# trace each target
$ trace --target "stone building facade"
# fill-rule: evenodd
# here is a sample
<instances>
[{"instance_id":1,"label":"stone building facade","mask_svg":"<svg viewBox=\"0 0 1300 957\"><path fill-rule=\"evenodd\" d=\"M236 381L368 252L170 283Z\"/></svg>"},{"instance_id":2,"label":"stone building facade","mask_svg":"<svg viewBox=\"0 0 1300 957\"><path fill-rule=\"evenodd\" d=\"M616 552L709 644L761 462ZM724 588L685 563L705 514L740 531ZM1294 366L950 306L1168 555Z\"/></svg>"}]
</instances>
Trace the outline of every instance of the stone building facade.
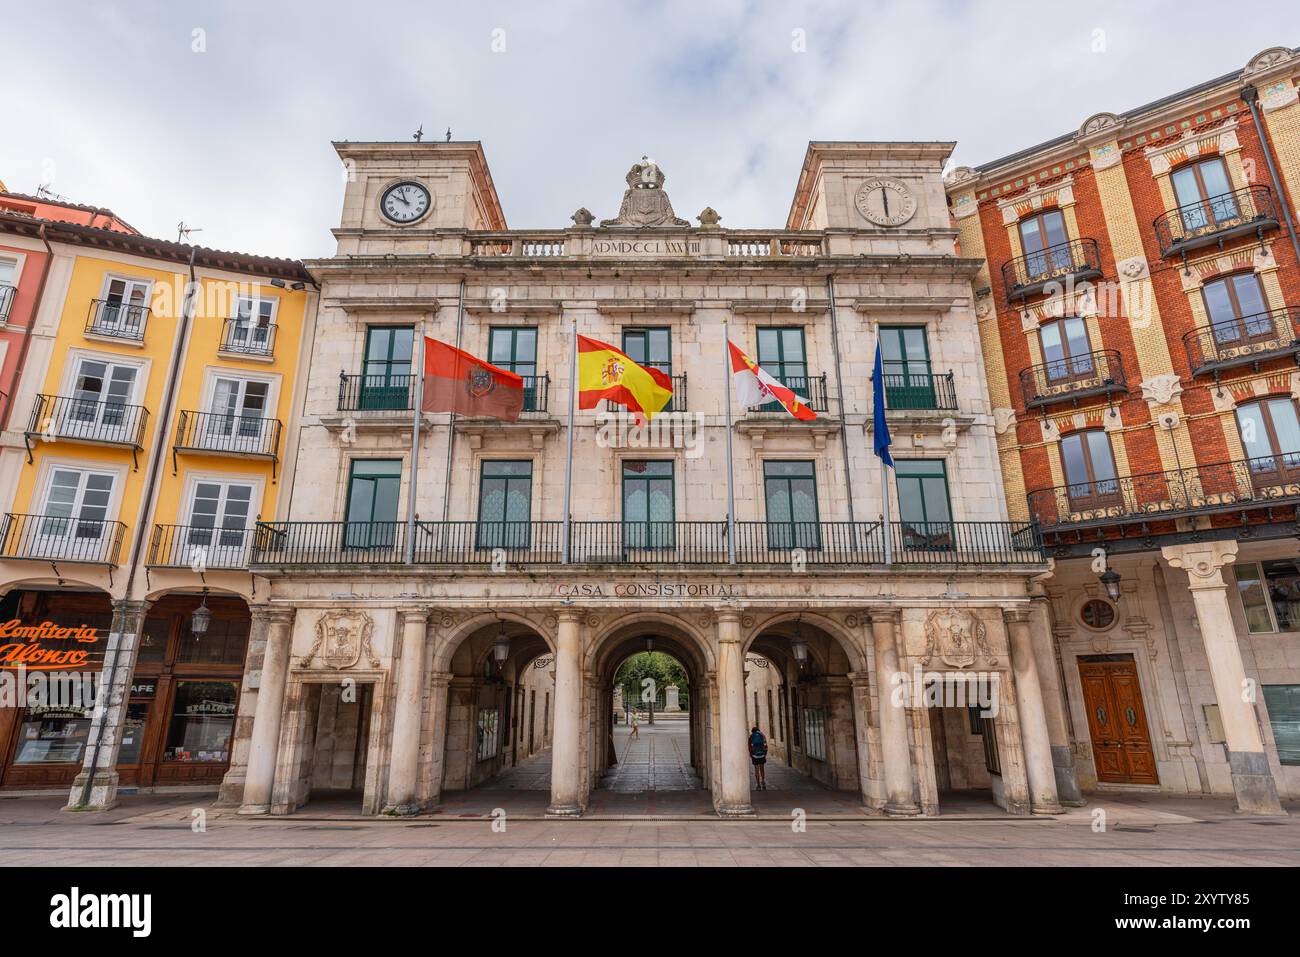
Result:
<instances>
[{"instance_id":1,"label":"stone building facade","mask_svg":"<svg viewBox=\"0 0 1300 957\"><path fill-rule=\"evenodd\" d=\"M1300 500L1298 399L1300 395L1300 249L1294 228L1300 179L1300 54L1274 47L1237 70L1123 114L1097 113L1075 132L976 168L957 168L945 180L962 253L986 261L975 281L976 307L1010 516L1039 523L1057 569L1045 584L1072 747L1081 786L1234 795L1243 811L1278 812L1280 798L1300 796L1300 624L1292 616L1300 581L1294 554Z\"/></svg>"},{"instance_id":2,"label":"stone building facade","mask_svg":"<svg viewBox=\"0 0 1300 957\"><path fill-rule=\"evenodd\" d=\"M320 304L290 496L277 520L259 523L252 564L271 589L254 638L265 654L249 670L236 780L244 813L292 813L336 772L359 784L365 813L407 813L434 806L446 792L479 785L519 760L518 740L551 744L551 814L580 815L608 765L617 666L649 643L679 660L689 676L691 760L720 815L749 813L745 656L766 658L790 763L833 786L857 792L867 809L893 814L937 813L973 742L982 748L985 792L1012 813L1050 812L1077 796L1039 579L1049 572L1032 525L1008 519L971 285L982 263L958 252L940 174L952 143L810 143L785 229L726 229L708 208L691 225L671 208L663 170L646 158L628 172L618 215L602 220L580 208L566 229L509 230L478 143L342 143L335 146L348 172L336 256L306 264L320 284ZM525 377L526 409L516 423L415 412L414 362L423 334L456 345ZM602 408L570 415L574 331L611 343L673 377L672 408L641 430L624 412ZM806 398L818 418L800 422L777 410L728 408L727 338ZM882 525L881 467L872 452L870 367L878 335L885 344L888 416L899 471L889 473L894 521ZM983 719L957 704L947 737L923 699L925 689L982 688L991 701ZM338 766L336 742L365 739L364 768ZM734 450L734 541L728 526L727 446ZM565 523L566 460L572 442L571 522ZM341 692L363 707L338 708Z\"/></svg>"}]
</instances>

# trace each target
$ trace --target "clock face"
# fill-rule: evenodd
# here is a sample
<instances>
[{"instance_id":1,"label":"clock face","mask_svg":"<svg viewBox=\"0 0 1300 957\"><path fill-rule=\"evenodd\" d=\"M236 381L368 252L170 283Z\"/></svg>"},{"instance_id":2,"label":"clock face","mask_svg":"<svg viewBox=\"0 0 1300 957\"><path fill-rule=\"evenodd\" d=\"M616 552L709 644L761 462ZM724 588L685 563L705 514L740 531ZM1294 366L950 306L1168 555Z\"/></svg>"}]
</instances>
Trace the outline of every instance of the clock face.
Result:
<instances>
[{"instance_id":1,"label":"clock face","mask_svg":"<svg viewBox=\"0 0 1300 957\"><path fill-rule=\"evenodd\" d=\"M855 204L861 214L875 225L887 227L898 226L910 220L917 210L916 200L906 186L898 180L881 178L867 181L860 186L855 197Z\"/></svg>"},{"instance_id":2,"label":"clock face","mask_svg":"<svg viewBox=\"0 0 1300 957\"><path fill-rule=\"evenodd\" d=\"M408 224L419 220L430 210L432 203L429 191L423 186L414 182L401 182L389 187L383 194L380 201L380 209L382 214L391 221L398 224Z\"/></svg>"}]
</instances>

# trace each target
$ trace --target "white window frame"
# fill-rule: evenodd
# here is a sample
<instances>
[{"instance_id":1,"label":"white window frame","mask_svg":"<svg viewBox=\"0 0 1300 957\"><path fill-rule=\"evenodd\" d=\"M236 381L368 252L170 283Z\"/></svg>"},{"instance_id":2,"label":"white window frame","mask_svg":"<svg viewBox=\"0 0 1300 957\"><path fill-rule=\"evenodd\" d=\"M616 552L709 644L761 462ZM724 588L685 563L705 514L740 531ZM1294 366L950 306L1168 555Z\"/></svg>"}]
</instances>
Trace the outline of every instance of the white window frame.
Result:
<instances>
[{"instance_id":1,"label":"white window frame","mask_svg":"<svg viewBox=\"0 0 1300 957\"><path fill-rule=\"evenodd\" d=\"M274 328L278 321L279 297L259 296L241 293L234 295L228 322L235 322L239 315L239 304L243 301L249 301L254 304L253 315L256 316L260 304L267 303L271 304L271 311L268 321L268 328ZM268 343L268 347L265 352L246 353L241 351L236 351L232 354L243 355L247 354L255 356L270 355L273 343ZM227 339L226 331L223 327L219 348L225 352ZM257 327L253 325L249 329Z\"/></svg>"},{"instance_id":2,"label":"white window frame","mask_svg":"<svg viewBox=\"0 0 1300 957\"><path fill-rule=\"evenodd\" d=\"M107 301L111 284L115 281L144 285L144 305L146 312L140 330L141 341L147 331L147 324L152 312L151 304L155 280L148 277L135 276L124 273L106 273L102 281L100 294L98 298L101 302ZM90 331L92 335L105 335L92 325ZM112 337L115 339L127 337Z\"/></svg>"},{"instance_id":3,"label":"white window frame","mask_svg":"<svg viewBox=\"0 0 1300 957\"><path fill-rule=\"evenodd\" d=\"M205 416L226 414L214 407L219 380L234 380L240 382L244 388L249 383L261 383L267 386L266 402L261 418L263 422L258 438L263 439L268 426L265 420L278 418L279 385L282 378L278 375L258 375L224 367L210 367L206 372L200 409L196 410ZM202 418L202 426L196 424L193 442L196 447L218 451L252 451L245 447L253 437L239 435L237 427L228 433L212 432L211 425L214 419ZM238 422L240 415L234 414L231 419Z\"/></svg>"},{"instance_id":4,"label":"white window frame","mask_svg":"<svg viewBox=\"0 0 1300 957\"><path fill-rule=\"evenodd\" d=\"M56 471L75 471L85 476L97 474L109 476L112 482L100 535L96 541L103 543L103 536L110 524L117 521L125 479L125 468L107 468L74 460L58 459L47 459L42 461L41 470L36 487L40 494L32 499L37 505L31 514L40 517L35 519L38 530L48 512L49 499L53 489L53 479ZM83 551L74 544L76 539L70 534L61 537L49 536L50 543L63 542L62 546L51 549L42 549L43 554L39 557L58 560L84 557ZM69 533L79 519L75 513L69 519ZM46 540L44 533L37 531L32 533L36 541ZM84 482L84 478L79 480L79 487ZM84 486L81 493L84 500Z\"/></svg>"},{"instance_id":5,"label":"white window frame","mask_svg":"<svg viewBox=\"0 0 1300 957\"><path fill-rule=\"evenodd\" d=\"M188 530L193 528L194 509L199 484L216 484L228 487L234 485L244 486L250 488L249 509L244 531L249 534L254 527L262 504L265 488L265 481L261 476L210 472L191 472L186 475L181 496L182 510L177 517ZM251 549L252 535L246 534L241 546L216 545L209 547L225 555L237 551L243 559L243 563L234 563L236 568L246 566ZM182 550L183 564L189 565L194 557L187 532L183 537L179 535L173 543L173 548ZM219 567L227 567L232 563L224 563Z\"/></svg>"}]
</instances>

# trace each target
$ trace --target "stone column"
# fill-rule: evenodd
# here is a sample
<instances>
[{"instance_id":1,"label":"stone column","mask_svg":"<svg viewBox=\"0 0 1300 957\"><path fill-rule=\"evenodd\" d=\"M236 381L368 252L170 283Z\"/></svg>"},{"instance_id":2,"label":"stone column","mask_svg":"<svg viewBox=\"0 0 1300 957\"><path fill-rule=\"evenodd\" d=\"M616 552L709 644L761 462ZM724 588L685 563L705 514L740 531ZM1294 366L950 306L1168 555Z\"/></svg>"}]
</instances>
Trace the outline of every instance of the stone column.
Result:
<instances>
[{"instance_id":1,"label":"stone column","mask_svg":"<svg viewBox=\"0 0 1300 957\"><path fill-rule=\"evenodd\" d=\"M1015 690L1028 783L1031 812L1037 814L1055 814L1061 812L1052 757L1052 753L1039 674L1030 629L1030 613L1027 608L1004 609L1003 616L1008 632L1011 662L1015 678Z\"/></svg>"},{"instance_id":2,"label":"stone column","mask_svg":"<svg viewBox=\"0 0 1300 957\"><path fill-rule=\"evenodd\" d=\"M582 814L585 804L585 794L581 779L582 646L580 632L581 610L566 607L558 613L557 644L555 662L555 703L553 733L551 803L547 810L548 817L576 817Z\"/></svg>"},{"instance_id":3,"label":"stone column","mask_svg":"<svg viewBox=\"0 0 1300 957\"><path fill-rule=\"evenodd\" d=\"M1065 710L1066 706L1056 660L1050 603L1039 587L1030 609L1030 630L1050 742L1058 798L1063 805L1081 806L1085 803L1078 781Z\"/></svg>"},{"instance_id":4,"label":"stone column","mask_svg":"<svg viewBox=\"0 0 1300 957\"><path fill-rule=\"evenodd\" d=\"M96 689L96 700L84 755L83 770L75 777L66 808L84 810L108 810L115 806L119 779L116 767L129 696L129 685L135 666L142 629L150 602L123 599L113 602L110 632L105 647L104 662Z\"/></svg>"},{"instance_id":5,"label":"stone column","mask_svg":"<svg viewBox=\"0 0 1300 957\"><path fill-rule=\"evenodd\" d=\"M292 646L292 627L295 616L295 608L273 607L267 611L269 620L255 712L240 814L266 814L270 811L279 747L280 735L285 708L285 693Z\"/></svg>"},{"instance_id":6,"label":"stone column","mask_svg":"<svg viewBox=\"0 0 1300 957\"><path fill-rule=\"evenodd\" d=\"M879 690L879 720L886 793L885 814L891 816L913 816L920 813L914 797L913 775L907 726L908 722L904 703L894 701L895 675L901 673L896 637L901 621L901 613L895 609L877 609L869 611L877 672L877 686Z\"/></svg>"},{"instance_id":7,"label":"stone column","mask_svg":"<svg viewBox=\"0 0 1300 957\"><path fill-rule=\"evenodd\" d=\"M1248 697L1245 672L1231 615L1222 568L1235 560L1237 549L1236 541L1219 541L1162 547L1162 553L1171 566L1186 571L1226 739L1231 774L1238 810L1254 814L1284 814L1261 738L1252 696Z\"/></svg>"},{"instance_id":8,"label":"stone column","mask_svg":"<svg viewBox=\"0 0 1300 957\"><path fill-rule=\"evenodd\" d=\"M407 815L417 814L421 807L417 796L420 740L423 694L423 678L428 616L428 608L409 608L398 611L401 624L401 647L397 665L396 694L387 795L385 813Z\"/></svg>"},{"instance_id":9,"label":"stone column","mask_svg":"<svg viewBox=\"0 0 1300 957\"><path fill-rule=\"evenodd\" d=\"M250 605L250 631L247 649L245 667L230 752L231 758L229 769L222 779L217 805L238 808L242 803L261 672L263 667L267 637L271 619L270 606L265 604Z\"/></svg>"},{"instance_id":10,"label":"stone column","mask_svg":"<svg viewBox=\"0 0 1300 957\"><path fill-rule=\"evenodd\" d=\"M432 746L430 766L430 781L428 803L433 804L440 802L446 764L445 759L447 736L449 720L449 688L453 675L448 672L434 672L430 677L431 697L430 706L431 710Z\"/></svg>"},{"instance_id":11,"label":"stone column","mask_svg":"<svg viewBox=\"0 0 1300 957\"><path fill-rule=\"evenodd\" d=\"M740 610L727 608L718 611L718 670L720 717L721 787L715 803L718 815L726 817L753 815L750 795L748 732L746 718L744 662L740 628Z\"/></svg>"}]
</instances>

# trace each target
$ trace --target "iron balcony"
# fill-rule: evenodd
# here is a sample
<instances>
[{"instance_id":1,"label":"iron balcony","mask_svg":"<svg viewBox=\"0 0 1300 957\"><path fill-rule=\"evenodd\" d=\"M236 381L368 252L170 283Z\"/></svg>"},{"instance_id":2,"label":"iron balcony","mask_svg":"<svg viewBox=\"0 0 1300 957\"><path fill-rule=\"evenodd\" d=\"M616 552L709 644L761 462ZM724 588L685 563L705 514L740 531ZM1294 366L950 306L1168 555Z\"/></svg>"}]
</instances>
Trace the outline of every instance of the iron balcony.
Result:
<instances>
[{"instance_id":1,"label":"iron balcony","mask_svg":"<svg viewBox=\"0 0 1300 957\"><path fill-rule=\"evenodd\" d=\"M123 302L97 299L91 301L85 328L87 334L104 337L142 342L146 323L150 313L149 307L129 304Z\"/></svg>"},{"instance_id":2,"label":"iron balcony","mask_svg":"<svg viewBox=\"0 0 1300 957\"><path fill-rule=\"evenodd\" d=\"M148 421L148 411L144 406L79 397L38 394L24 436L30 465L35 441L68 441L130 448L134 457L142 450Z\"/></svg>"},{"instance_id":3,"label":"iron balcony","mask_svg":"<svg viewBox=\"0 0 1300 957\"><path fill-rule=\"evenodd\" d=\"M901 374L887 374L883 376L884 382L886 406L888 410L956 410L958 406L953 372L941 374L910 372Z\"/></svg>"},{"instance_id":4,"label":"iron balcony","mask_svg":"<svg viewBox=\"0 0 1300 957\"><path fill-rule=\"evenodd\" d=\"M1167 212L1154 220L1153 225L1162 257L1183 255L1194 249L1215 245L1221 248L1232 238L1253 233L1262 240L1264 232L1279 229L1279 213L1271 188L1261 185L1254 185L1181 206Z\"/></svg>"},{"instance_id":5,"label":"iron balcony","mask_svg":"<svg viewBox=\"0 0 1300 957\"><path fill-rule=\"evenodd\" d=\"M411 374L393 375L351 375L340 372L337 411L381 412L386 411L414 411L414 391L417 377ZM524 397L523 412L546 412L548 407L550 374L523 376Z\"/></svg>"},{"instance_id":6,"label":"iron balcony","mask_svg":"<svg viewBox=\"0 0 1300 957\"><path fill-rule=\"evenodd\" d=\"M273 323L262 325L254 324L234 318L227 318L224 323L219 352L239 356L272 357L274 352L274 344L277 326Z\"/></svg>"},{"instance_id":7,"label":"iron balcony","mask_svg":"<svg viewBox=\"0 0 1300 957\"><path fill-rule=\"evenodd\" d=\"M1272 359L1300 356L1300 335L1297 331L1300 320L1300 308L1291 307L1252 315L1198 327L1183 336L1183 340L1192 375L1211 374L1217 376L1220 371L1242 365L1254 365L1257 372L1260 362Z\"/></svg>"},{"instance_id":8,"label":"iron balcony","mask_svg":"<svg viewBox=\"0 0 1300 957\"><path fill-rule=\"evenodd\" d=\"M1018 374L1026 410L1066 401L1077 404L1085 399L1128 392L1124 368L1120 354L1114 350L1099 350L1038 365L1023 370Z\"/></svg>"},{"instance_id":9,"label":"iron balcony","mask_svg":"<svg viewBox=\"0 0 1300 957\"><path fill-rule=\"evenodd\" d=\"M0 324L7 322L10 314L15 295L15 287L10 284L0 283Z\"/></svg>"},{"instance_id":10,"label":"iron balcony","mask_svg":"<svg viewBox=\"0 0 1300 957\"><path fill-rule=\"evenodd\" d=\"M1008 305L1021 302L1045 290L1049 285L1088 281L1102 276L1102 265L1096 239L1083 238L1052 245L1043 249L1011 260L1000 267Z\"/></svg>"},{"instance_id":11,"label":"iron balcony","mask_svg":"<svg viewBox=\"0 0 1300 957\"><path fill-rule=\"evenodd\" d=\"M208 569L247 569L254 531L246 528L216 528L209 526L157 524L154 528L150 541L146 564L152 567L182 568L186 566L200 573Z\"/></svg>"},{"instance_id":12,"label":"iron balcony","mask_svg":"<svg viewBox=\"0 0 1300 957\"><path fill-rule=\"evenodd\" d=\"M1287 454L1098 480L1031 491L1028 495L1030 513L1035 523L1047 532L1063 528L1080 529L1130 523L1142 523L1201 514L1236 513L1267 506L1300 504L1300 454Z\"/></svg>"},{"instance_id":13,"label":"iron balcony","mask_svg":"<svg viewBox=\"0 0 1300 957\"><path fill-rule=\"evenodd\" d=\"M591 565L728 565L728 533L726 521L579 521L570 527L570 564ZM393 522L295 522L257 523L250 562L255 566L381 565L405 562L408 523ZM736 527L736 564L787 567L794 561L824 567L855 567L885 564L885 531L881 522L737 522ZM520 565L557 565L563 561L564 527L561 521L415 522L414 561L421 565L480 566L500 561ZM1003 522L936 522L919 524L894 522L888 528L893 564L970 566L1041 563L1043 558L1040 532L1034 524Z\"/></svg>"},{"instance_id":14,"label":"iron balcony","mask_svg":"<svg viewBox=\"0 0 1300 957\"><path fill-rule=\"evenodd\" d=\"M117 565L126 527L122 522L46 514L30 514L8 513L0 530L0 558L103 565Z\"/></svg>"},{"instance_id":15,"label":"iron balcony","mask_svg":"<svg viewBox=\"0 0 1300 957\"><path fill-rule=\"evenodd\" d=\"M176 435L173 444L173 469L177 471L176 455L181 452L268 459L273 463L273 480L278 462L282 425L278 419L232 413L200 412L185 410L179 413Z\"/></svg>"}]
</instances>

